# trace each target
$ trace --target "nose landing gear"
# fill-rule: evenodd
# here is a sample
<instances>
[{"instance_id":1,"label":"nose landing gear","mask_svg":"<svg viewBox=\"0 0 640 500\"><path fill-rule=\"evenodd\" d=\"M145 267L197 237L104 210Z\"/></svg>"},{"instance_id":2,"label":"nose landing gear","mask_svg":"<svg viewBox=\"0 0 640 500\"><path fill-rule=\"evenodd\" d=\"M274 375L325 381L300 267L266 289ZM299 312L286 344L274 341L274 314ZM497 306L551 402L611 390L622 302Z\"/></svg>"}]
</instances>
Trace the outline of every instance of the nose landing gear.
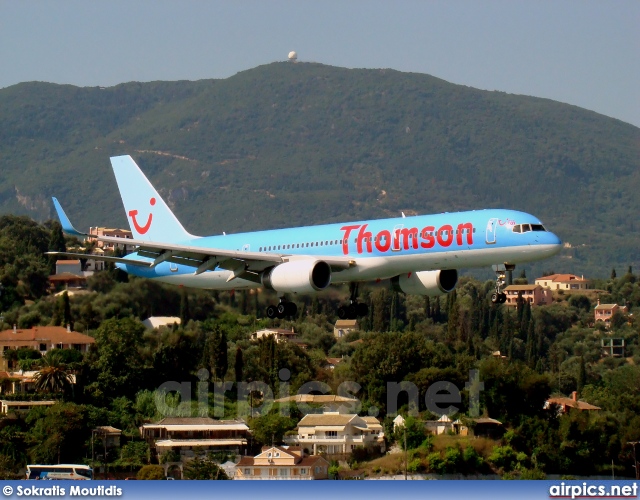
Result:
<instances>
[{"instance_id":1,"label":"nose landing gear","mask_svg":"<svg viewBox=\"0 0 640 500\"><path fill-rule=\"evenodd\" d=\"M503 288L507 283L506 276L508 275L510 277L512 272L515 268L515 265L511 264L506 264L502 265L494 265L493 268L496 274L496 280L495 289L491 296L491 300L493 304L505 303L507 299L507 295L503 292Z\"/></svg>"}]
</instances>

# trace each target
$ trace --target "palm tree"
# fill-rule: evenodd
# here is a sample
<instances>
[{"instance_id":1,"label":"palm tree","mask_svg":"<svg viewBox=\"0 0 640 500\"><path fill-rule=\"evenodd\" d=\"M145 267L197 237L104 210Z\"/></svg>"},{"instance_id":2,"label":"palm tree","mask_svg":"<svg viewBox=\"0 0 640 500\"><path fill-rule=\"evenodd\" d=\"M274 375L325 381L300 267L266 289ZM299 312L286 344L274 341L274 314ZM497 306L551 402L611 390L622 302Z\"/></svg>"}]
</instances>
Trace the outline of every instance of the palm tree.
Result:
<instances>
[{"instance_id":1,"label":"palm tree","mask_svg":"<svg viewBox=\"0 0 640 500\"><path fill-rule=\"evenodd\" d=\"M35 384L35 389L40 392L66 392L72 387L73 379L71 375L67 370L66 366L61 361L60 357L55 355L49 355L49 353L42 358L43 366L38 373L34 376Z\"/></svg>"}]
</instances>

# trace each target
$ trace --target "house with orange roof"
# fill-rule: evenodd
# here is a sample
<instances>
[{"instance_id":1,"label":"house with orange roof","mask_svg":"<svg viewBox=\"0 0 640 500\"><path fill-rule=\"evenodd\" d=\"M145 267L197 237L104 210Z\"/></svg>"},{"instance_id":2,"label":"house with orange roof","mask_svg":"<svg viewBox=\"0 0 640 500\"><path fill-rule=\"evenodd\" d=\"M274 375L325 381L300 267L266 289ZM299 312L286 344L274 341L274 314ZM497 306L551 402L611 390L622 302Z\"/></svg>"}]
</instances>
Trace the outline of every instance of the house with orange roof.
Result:
<instances>
[{"instance_id":1,"label":"house with orange roof","mask_svg":"<svg viewBox=\"0 0 640 500\"><path fill-rule=\"evenodd\" d=\"M260 454L253 457L242 457L236 466L236 473L233 479L240 480L309 480L328 479L329 462L321 456L307 455L300 447L288 446L264 446Z\"/></svg>"},{"instance_id":2,"label":"house with orange roof","mask_svg":"<svg viewBox=\"0 0 640 500\"><path fill-rule=\"evenodd\" d=\"M0 331L0 353L10 349L29 348L37 350L43 355L50 350L55 348L68 349L75 349L81 352L86 353L95 342L95 338L71 330L69 326L66 328L58 326L40 326L29 329L18 329L15 325L14 328L9 330ZM0 370L9 371L12 367L8 367L8 361L3 355L0 359Z\"/></svg>"},{"instance_id":3,"label":"house with orange roof","mask_svg":"<svg viewBox=\"0 0 640 500\"><path fill-rule=\"evenodd\" d=\"M617 304L601 304L599 298L597 304L594 310L595 321L598 322L599 321L604 322L607 327L610 326L611 319L616 312L619 312L623 314L627 314L628 310L626 306L620 306Z\"/></svg>"},{"instance_id":4,"label":"house with orange roof","mask_svg":"<svg viewBox=\"0 0 640 500\"><path fill-rule=\"evenodd\" d=\"M584 278L584 276L578 276L571 274L555 274L547 276L535 279L535 284L551 290L585 290L589 288L590 280Z\"/></svg>"},{"instance_id":5,"label":"house with orange roof","mask_svg":"<svg viewBox=\"0 0 640 500\"><path fill-rule=\"evenodd\" d=\"M510 285L505 288L504 291L507 297L506 306L517 306L518 302L518 297L521 295L524 302L528 302L532 306L546 305L551 304L553 300L551 291L546 289L541 286L536 284L537 285Z\"/></svg>"},{"instance_id":6,"label":"house with orange roof","mask_svg":"<svg viewBox=\"0 0 640 500\"><path fill-rule=\"evenodd\" d=\"M571 397L553 397L548 399L545 403L545 409L550 409L554 404L558 409L558 413L566 413L571 409L575 409L581 411L599 411L601 408L581 400L578 400L578 396L576 391L572 391Z\"/></svg>"},{"instance_id":7,"label":"house with orange roof","mask_svg":"<svg viewBox=\"0 0 640 500\"><path fill-rule=\"evenodd\" d=\"M264 329L254 332L251 336L252 340L257 340L261 338L270 336L273 337L276 342L287 341L293 341L297 340L297 334L292 327L289 331L288 329L268 328L269 329Z\"/></svg>"},{"instance_id":8,"label":"house with orange roof","mask_svg":"<svg viewBox=\"0 0 640 500\"><path fill-rule=\"evenodd\" d=\"M109 237L122 238L123 240L132 239L132 234L130 230L119 229L115 228L95 227L90 227L89 234L100 237L104 236ZM132 251L133 245L128 244L124 240L122 244L116 244L109 242L97 241L97 247L105 250L112 251L116 248L123 248L127 252Z\"/></svg>"}]
</instances>

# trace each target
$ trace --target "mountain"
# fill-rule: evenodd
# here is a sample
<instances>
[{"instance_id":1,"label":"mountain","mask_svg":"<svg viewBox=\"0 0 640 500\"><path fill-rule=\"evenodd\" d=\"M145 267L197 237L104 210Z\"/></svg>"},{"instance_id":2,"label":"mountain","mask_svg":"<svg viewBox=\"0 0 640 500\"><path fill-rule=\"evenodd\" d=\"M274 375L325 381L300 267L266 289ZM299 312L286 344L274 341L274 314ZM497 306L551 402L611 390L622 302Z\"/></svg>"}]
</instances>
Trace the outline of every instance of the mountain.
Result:
<instances>
[{"instance_id":1,"label":"mountain","mask_svg":"<svg viewBox=\"0 0 640 500\"><path fill-rule=\"evenodd\" d=\"M583 109L545 99L479 90L450 83L432 76L384 69L347 69L309 63L274 63L248 70L223 80L129 83L107 88L83 88L30 81L0 90L0 212L27 214L40 221L53 216L50 196L57 195L77 227L106 226L128 227L108 157L131 153L191 233L208 234L393 216L496 207L518 209L535 214L570 246L557 258L530 268L535 272L551 270L607 277L612 267L638 266L640 239L633 215L640 212L640 128Z\"/></svg>"}]
</instances>

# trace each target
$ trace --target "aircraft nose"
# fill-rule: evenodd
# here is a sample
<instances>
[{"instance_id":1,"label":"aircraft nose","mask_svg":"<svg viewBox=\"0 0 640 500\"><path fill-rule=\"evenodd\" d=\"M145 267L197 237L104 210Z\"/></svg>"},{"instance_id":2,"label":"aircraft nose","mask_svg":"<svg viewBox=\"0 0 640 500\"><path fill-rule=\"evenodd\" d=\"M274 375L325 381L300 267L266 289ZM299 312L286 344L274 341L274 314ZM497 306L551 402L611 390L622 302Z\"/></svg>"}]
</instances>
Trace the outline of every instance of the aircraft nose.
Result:
<instances>
[{"instance_id":1,"label":"aircraft nose","mask_svg":"<svg viewBox=\"0 0 640 500\"><path fill-rule=\"evenodd\" d=\"M554 253L558 253L562 248L563 244L559 237L553 233L549 233L549 244L553 245L555 250Z\"/></svg>"}]
</instances>

